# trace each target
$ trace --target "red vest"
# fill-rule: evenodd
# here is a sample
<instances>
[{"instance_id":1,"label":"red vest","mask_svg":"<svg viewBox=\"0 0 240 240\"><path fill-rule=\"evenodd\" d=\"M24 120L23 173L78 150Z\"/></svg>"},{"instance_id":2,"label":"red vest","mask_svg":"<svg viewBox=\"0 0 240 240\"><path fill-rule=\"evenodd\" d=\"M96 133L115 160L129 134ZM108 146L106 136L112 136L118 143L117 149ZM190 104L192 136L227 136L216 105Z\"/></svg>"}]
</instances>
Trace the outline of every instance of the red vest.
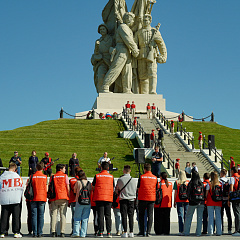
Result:
<instances>
[{"instance_id":1,"label":"red vest","mask_svg":"<svg viewBox=\"0 0 240 240\"><path fill-rule=\"evenodd\" d=\"M210 181L209 180L205 180L203 181L204 187L204 194L205 200L204 204L206 205L207 204L207 200L205 195L206 193L206 187L208 183L210 186Z\"/></svg>"},{"instance_id":2,"label":"red vest","mask_svg":"<svg viewBox=\"0 0 240 240\"><path fill-rule=\"evenodd\" d=\"M171 122L171 127L174 127L174 122Z\"/></svg>"},{"instance_id":3,"label":"red vest","mask_svg":"<svg viewBox=\"0 0 240 240\"><path fill-rule=\"evenodd\" d=\"M152 132L150 136L150 139L153 140L154 140L154 133Z\"/></svg>"},{"instance_id":4,"label":"red vest","mask_svg":"<svg viewBox=\"0 0 240 240\"><path fill-rule=\"evenodd\" d=\"M230 165L230 169L233 167L235 167L235 163L232 159Z\"/></svg>"},{"instance_id":5,"label":"red vest","mask_svg":"<svg viewBox=\"0 0 240 240\"><path fill-rule=\"evenodd\" d=\"M175 202L189 202L188 198L187 200L180 200L179 195L179 188L181 184L177 184L177 192L176 198ZM188 185L189 181L188 179L185 183L186 187ZM175 182L177 183L177 181Z\"/></svg>"},{"instance_id":6,"label":"red vest","mask_svg":"<svg viewBox=\"0 0 240 240\"><path fill-rule=\"evenodd\" d=\"M212 188L210 183L210 190L208 192L207 201L206 205L209 206L217 206L222 207L222 201L217 202L213 201L211 195L212 197ZM221 186L221 184L218 185Z\"/></svg>"},{"instance_id":7,"label":"red vest","mask_svg":"<svg viewBox=\"0 0 240 240\"><path fill-rule=\"evenodd\" d=\"M133 124L135 127L137 125L137 121L138 120L134 119Z\"/></svg>"},{"instance_id":8,"label":"red vest","mask_svg":"<svg viewBox=\"0 0 240 240\"><path fill-rule=\"evenodd\" d=\"M172 206L172 191L173 187L171 182L167 182L169 183L169 186L167 187L164 180L161 180L162 196L162 200L160 208L171 208ZM160 185L161 184L158 184L158 188Z\"/></svg>"},{"instance_id":9,"label":"red vest","mask_svg":"<svg viewBox=\"0 0 240 240\"><path fill-rule=\"evenodd\" d=\"M125 106L126 108L130 108L130 104L126 104Z\"/></svg>"},{"instance_id":10,"label":"red vest","mask_svg":"<svg viewBox=\"0 0 240 240\"><path fill-rule=\"evenodd\" d=\"M237 179L238 177L239 179L239 174L238 173L234 173L232 177L236 178L235 179L235 183L233 187L233 191L237 191L239 182Z\"/></svg>"},{"instance_id":11,"label":"red vest","mask_svg":"<svg viewBox=\"0 0 240 240\"><path fill-rule=\"evenodd\" d=\"M147 110L150 110L151 108L151 106L149 105L147 105Z\"/></svg>"},{"instance_id":12,"label":"red vest","mask_svg":"<svg viewBox=\"0 0 240 240\"><path fill-rule=\"evenodd\" d=\"M41 201L46 202L47 200L47 175L44 175L41 171L37 171L34 175L33 173L32 186L33 184L34 197L32 201Z\"/></svg>"},{"instance_id":13,"label":"red vest","mask_svg":"<svg viewBox=\"0 0 240 240\"><path fill-rule=\"evenodd\" d=\"M175 165L175 169L180 169L180 165L179 162L176 162Z\"/></svg>"},{"instance_id":14,"label":"red vest","mask_svg":"<svg viewBox=\"0 0 240 240\"><path fill-rule=\"evenodd\" d=\"M68 176L60 171L58 171L54 176L54 183L56 195L56 198L54 200L64 199L69 200L68 193L68 192L66 181L66 177Z\"/></svg>"},{"instance_id":15,"label":"red vest","mask_svg":"<svg viewBox=\"0 0 240 240\"><path fill-rule=\"evenodd\" d=\"M70 187L70 191L69 204L73 202L76 202L76 196L74 192L74 188L75 184L77 181L78 180L74 177L75 178L71 178L69 181L70 185L69 183Z\"/></svg>"},{"instance_id":16,"label":"red vest","mask_svg":"<svg viewBox=\"0 0 240 240\"><path fill-rule=\"evenodd\" d=\"M134 109L135 109L136 105L135 107L135 104L131 104L131 108Z\"/></svg>"},{"instance_id":17,"label":"red vest","mask_svg":"<svg viewBox=\"0 0 240 240\"><path fill-rule=\"evenodd\" d=\"M96 205L96 204L93 200L93 191L91 191L90 199L91 201L91 207L95 207Z\"/></svg>"},{"instance_id":18,"label":"red vest","mask_svg":"<svg viewBox=\"0 0 240 240\"><path fill-rule=\"evenodd\" d=\"M198 140L203 140L203 136L201 135L199 135Z\"/></svg>"},{"instance_id":19,"label":"red vest","mask_svg":"<svg viewBox=\"0 0 240 240\"><path fill-rule=\"evenodd\" d=\"M156 108L156 106L152 106L152 109L155 110Z\"/></svg>"},{"instance_id":20,"label":"red vest","mask_svg":"<svg viewBox=\"0 0 240 240\"><path fill-rule=\"evenodd\" d=\"M113 193L114 189L113 188L113 184L114 180L113 175L109 174L106 170L103 170L101 173L97 174L96 175L96 182L93 195L93 201L104 201L113 202Z\"/></svg>"},{"instance_id":21,"label":"red vest","mask_svg":"<svg viewBox=\"0 0 240 240\"><path fill-rule=\"evenodd\" d=\"M157 177L152 174L151 171L147 171L145 174L141 175L140 180L140 185L138 193L138 200L149 201L155 201L156 199L156 191Z\"/></svg>"}]
</instances>

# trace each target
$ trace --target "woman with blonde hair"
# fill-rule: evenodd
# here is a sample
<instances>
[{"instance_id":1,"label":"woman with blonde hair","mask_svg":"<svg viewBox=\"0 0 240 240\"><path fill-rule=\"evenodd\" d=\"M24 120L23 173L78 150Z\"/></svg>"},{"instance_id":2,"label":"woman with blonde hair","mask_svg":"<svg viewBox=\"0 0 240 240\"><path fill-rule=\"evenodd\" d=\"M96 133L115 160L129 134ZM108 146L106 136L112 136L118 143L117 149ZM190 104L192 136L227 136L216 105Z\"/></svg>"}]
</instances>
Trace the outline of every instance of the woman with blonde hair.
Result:
<instances>
[{"instance_id":1,"label":"woman with blonde hair","mask_svg":"<svg viewBox=\"0 0 240 240\"><path fill-rule=\"evenodd\" d=\"M214 230L214 212L215 214L216 233L217 237L222 235L222 224L221 215L222 199L221 201L222 196L221 193L222 187L219 181L217 172L211 172L211 182L206 187L207 208L208 212L208 235L212 237Z\"/></svg>"},{"instance_id":2,"label":"woman with blonde hair","mask_svg":"<svg viewBox=\"0 0 240 240\"><path fill-rule=\"evenodd\" d=\"M188 209L189 203L189 202L187 198L184 199L183 193L182 193L184 189L187 190L187 186L189 182L186 177L186 175L185 171L181 170L179 172L179 178L174 184L173 190L175 190L174 197L174 205L175 209L177 206L178 219L179 231L179 235L183 235L184 226L185 218ZM180 190L181 188L181 192L180 194ZM180 195L181 193L181 197ZM187 195L187 192L186 193Z\"/></svg>"}]
</instances>

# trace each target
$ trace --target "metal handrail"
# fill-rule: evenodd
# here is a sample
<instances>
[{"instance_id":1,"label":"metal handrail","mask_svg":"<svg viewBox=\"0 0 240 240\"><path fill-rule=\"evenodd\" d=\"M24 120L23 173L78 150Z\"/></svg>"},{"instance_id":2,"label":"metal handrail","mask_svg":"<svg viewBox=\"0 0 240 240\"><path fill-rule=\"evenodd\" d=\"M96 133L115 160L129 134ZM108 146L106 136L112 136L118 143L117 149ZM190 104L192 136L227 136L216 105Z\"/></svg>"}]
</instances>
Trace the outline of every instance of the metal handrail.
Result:
<instances>
[{"instance_id":1,"label":"metal handrail","mask_svg":"<svg viewBox=\"0 0 240 240\"><path fill-rule=\"evenodd\" d=\"M168 167L166 168L170 169L171 166L172 168L172 177L175 177L175 172L174 159L173 161L170 157L170 153L167 153L164 148L162 148L163 158L163 162L165 162L167 158L167 162L168 166L167 164Z\"/></svg>"},{"instance_id":2,"label":"metal handrail","mask_svg":"<svg viewBox=\"0 0 240 240\"><path fill-rule=\"evenodd\" d=\"M188 145L192 145L192 149L196 148L195 147L194 142L194 136L192 136L189 134L190 133L186 131L186 127L184 128L183 129L182 123L177 122L177 132L180 132L180 136L184 135L182 136L184 136L184 140L187 140L188 141Z\"/></svg>"}]
</instances>

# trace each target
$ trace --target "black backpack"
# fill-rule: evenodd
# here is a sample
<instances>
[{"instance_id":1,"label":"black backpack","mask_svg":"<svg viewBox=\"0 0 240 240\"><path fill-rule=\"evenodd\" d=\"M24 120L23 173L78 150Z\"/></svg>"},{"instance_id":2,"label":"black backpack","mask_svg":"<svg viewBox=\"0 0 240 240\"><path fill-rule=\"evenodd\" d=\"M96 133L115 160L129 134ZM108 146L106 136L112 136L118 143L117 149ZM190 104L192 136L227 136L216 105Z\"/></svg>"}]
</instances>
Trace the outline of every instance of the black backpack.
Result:
<instances>
[{"instance_id":1,"label":"black backpack","mask_svg":"<svg viewBox=\"0 0 240 240\"><path fill-rule=\"evenodd\" d=\"M223 200L223 196L222 187L218 185L214 186L214 187L212 191L212 195L211 196L213 201L218 202Z\"/></svg>"},{"instance_id":2,"label":"black backpack","mask_svg":"<svg viewBox=\"0 0 240 240\"><path fill-rule=\"evenodd\" d=\"M29 181L24 193L25 198L28 200L33 200L34 196L34 194L32 182L33 175L30 175Z\"/></svg>"},{"instance_id":3,"label":"black backpack","mask_svg":"<svg viewBox=\"0 0 240 240\"><path fill-rule=\"evenodd\" d=\"M55 188L54 183L54 176L51 176L50 181L48 188L48 190L47 195L48 199L54 199L56 196Z\"/></svg>"},{"instance_id":4,"label":"black backpack","mask_svg":"<svg viewBox=\"0 0 240 240\"><path fill-rule=\"evenodd\" d=\"M91 187L91 185L89 181L87 183L85 187L82 181L83 180L78 180L81 182L82 186L82 187L80 191L78 199L78 203L81 205L87 205L91 204L90 196L91 192L90 193Z\"/></svg>"},{"instance_id":5,"label":"black backpack","mask_svg":"<svg viewBox=\"0 0 240 240\"><path fill-rule=\"evenodd\" d=\"M187 190L187 185L184 183L180 185L179 188L179 199L182 200L187 200L188 199Z\"/></svg>"},{"instance_id":6,"label":"black backpack","mask_svg":"<svg viewBox=\"0 0 240 240\"><path fill-rule=\"evenodd\" d=\"M156 205L160 204L161 207L162 197L163 197L162 192L161 186L162 186L161 182L160 181L160 185L156 192L156 199L155 204L158 204Z\"/></svg>"},{"instance_id":7,"label":"black backpack","mask_svg":"<svg viewBox=\"0 0 240 240\"><path fill-rule=\"evenodd\" d=\"M235 177L235 181L237 181L238 183L237 189L234 188L234 191L229 194L229 198L230 202L240 202L240 186L239 182L240 183L240 179L239 177Z\"/></svg>"},{"instance_id":8,"label":"black backpack","mask_svg":"<svg viewBox=\"0 0 240 240\"><path fill-rule=\"evenodd\" d=\"M190 200L195 202L204 201L204 185L202 184L200 185L195 185L195 186L193 185L191 189L190 198Z\"/></svg>"},{"instance_id":9,"label":"black backpack","mask_svg":"<svg viewBox=\"0 0 240 240\"><path fill-rule=\"evenodd\" d=\"M224 197L228 197L229 195L230 190L230 186L229 181L226 182L222 181L223 187L222 196Z\"/></svg>"}]
</instances>

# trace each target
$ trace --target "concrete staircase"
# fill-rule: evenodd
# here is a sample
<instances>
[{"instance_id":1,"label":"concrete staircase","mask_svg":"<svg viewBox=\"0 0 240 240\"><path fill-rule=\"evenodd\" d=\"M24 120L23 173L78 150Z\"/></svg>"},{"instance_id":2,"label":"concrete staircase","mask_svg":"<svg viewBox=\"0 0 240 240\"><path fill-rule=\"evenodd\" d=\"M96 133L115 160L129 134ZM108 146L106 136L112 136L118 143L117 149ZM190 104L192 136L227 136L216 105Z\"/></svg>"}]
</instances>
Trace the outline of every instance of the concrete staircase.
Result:
<instances>
[{"instance_id":1,"label":"concrete staircase","mask_svg":"<svg viewBox=\"0 0 240 240\"><path fill-rule=\"evenodd\" d=\"M197 163L196 164L198 168L200 176L202 179L204 173L213 171L215 170L214 168L209 162L203 154L199 152L189 152L179 140L176 136L175 134L164 134L164 144L166 152L169 154L171 159L175 161L178 157L180 160L180 169L184 171L186 164L186 162L190 162L191 165L193 161ZM148 119L147 120L146 115L137 115L138 119L138 122L141 123L142 127L143 127L145 132L147 133L151 133L151 130L160 127L155 119ZM170 172L168 173L171 174L171 170L166 169Z\"/></svg>"}]
</instances>

